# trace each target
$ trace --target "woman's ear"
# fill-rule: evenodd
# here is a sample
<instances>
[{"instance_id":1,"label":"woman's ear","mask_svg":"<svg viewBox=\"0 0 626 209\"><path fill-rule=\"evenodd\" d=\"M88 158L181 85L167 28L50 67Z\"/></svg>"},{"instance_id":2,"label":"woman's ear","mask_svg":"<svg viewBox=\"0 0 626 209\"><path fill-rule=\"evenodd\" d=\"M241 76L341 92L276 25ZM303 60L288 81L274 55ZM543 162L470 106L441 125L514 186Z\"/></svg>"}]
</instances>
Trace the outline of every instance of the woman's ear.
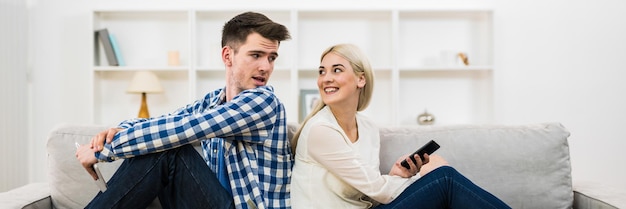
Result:
<instances>
[{"instance_id":1,"label":"woman's ear","mask_svg":"<svg viewBox=\"0 0 626 209\"><path fill-rule=\"evenodd\" d=\"M228 67L232 66L232 58L231 56L233 51L232 50L229 46L225 46L222 48L222 52L221 52L223 63Z\"/></svg>"},{"instance_id":2,"label":"woman's ear","mask_svg":"<svg viewBox=\"0 0 626 209\"><path fill-rule=\"evenodd\" d=\"M365 74L364 73L360 73L359 77L358 75L357 87L359 88L363 88L366 84Z\"/></svg>"}]
</instances>

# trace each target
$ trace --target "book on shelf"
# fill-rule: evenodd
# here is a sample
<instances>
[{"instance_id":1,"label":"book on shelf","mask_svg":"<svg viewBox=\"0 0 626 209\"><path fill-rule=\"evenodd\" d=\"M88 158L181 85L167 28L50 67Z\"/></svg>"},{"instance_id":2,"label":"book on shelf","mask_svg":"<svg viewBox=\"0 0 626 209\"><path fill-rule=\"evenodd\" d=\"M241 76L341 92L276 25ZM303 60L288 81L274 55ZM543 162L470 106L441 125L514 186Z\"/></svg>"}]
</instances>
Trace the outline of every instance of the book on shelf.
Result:
<instances>
[{"instance_id":1,"label":"book on shelf","mask_svg":"<svg viewBox=\"0 0 626 209\"><path fill-rule=\"evenodd\" d=\"M105 27L104 29L96 30L95 33L96 38L98 39L102 46L109 65L112 66L119 66L119 64L114 51L108 31ZM99 48L96 48L96 54L99 54L100 51ZM100 45L96 44L96 47ZM100 59L95 59L98 60Z\"/></svg>"},{"instance_id":2,"label":"book on shelf","mask_svg":"<svg viewBox=\"0 0 626 209\"><path fill-rule=\"evenodd\" d=\"M115 57L117 60L118 66L125 66L125 63L120 50L118 42L114 34L109 33L109 37L113 50Z\"/></svg>"}]
</instances>

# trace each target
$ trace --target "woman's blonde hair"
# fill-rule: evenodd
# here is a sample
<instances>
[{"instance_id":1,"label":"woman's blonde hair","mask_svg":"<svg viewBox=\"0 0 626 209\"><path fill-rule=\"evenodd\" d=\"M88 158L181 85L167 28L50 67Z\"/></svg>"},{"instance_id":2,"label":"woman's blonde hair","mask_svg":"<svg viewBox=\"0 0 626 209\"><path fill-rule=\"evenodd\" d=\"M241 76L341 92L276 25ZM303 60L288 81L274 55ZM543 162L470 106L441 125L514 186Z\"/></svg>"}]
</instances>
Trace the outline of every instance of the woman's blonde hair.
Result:
<instances>
[{"instance_id":1,"label":"woman's blonde hair","mask_svg":"<svg viewBox=\"0 0 626 209\"><path fill-rule=\"evenodd\" d=\"M326 49L322 54L320 58L320 63L327 54L332 53L342 57L348 61L353 69L354 73L357 75L363 74L366 82L365 86L361 88L357 107L357 111L362 111L368 106L372 96L374 83L373 72L367 56L356 46L352 44L337 44ZM306 117L294 135L291 141L291 145L292 153L295 159L297 143L303 127L307 123L310 118L326 106L324 102L320 100L312 110Z\"/></svg>"}]
</instances>

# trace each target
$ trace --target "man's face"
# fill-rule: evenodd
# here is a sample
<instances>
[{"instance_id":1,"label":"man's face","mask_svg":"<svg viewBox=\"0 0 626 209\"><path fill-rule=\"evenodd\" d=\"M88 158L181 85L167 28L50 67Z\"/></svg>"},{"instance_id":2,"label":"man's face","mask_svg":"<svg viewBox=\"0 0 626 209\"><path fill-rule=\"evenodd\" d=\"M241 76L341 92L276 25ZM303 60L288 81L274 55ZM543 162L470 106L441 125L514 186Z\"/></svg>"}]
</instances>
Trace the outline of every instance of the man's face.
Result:
<instances>
[{"instance_id":1,"label":"man's face","mask_svg":"<svg viewBox=\"0 0 626 209\"><path fill-rule=\"evenodd\" d=\"M279 46L279 41L273 41L263 37L257 33L253 33L248 36L246 42L240 46L236 53L234 49L227 46L224 47L222 51L222 57L227 69L226 75L227 81L227 91L231 94L229 98L230 99L242 91L266 85L274 68L274 62L278 55L277 51Z\"/></svg>"}]
</instances>

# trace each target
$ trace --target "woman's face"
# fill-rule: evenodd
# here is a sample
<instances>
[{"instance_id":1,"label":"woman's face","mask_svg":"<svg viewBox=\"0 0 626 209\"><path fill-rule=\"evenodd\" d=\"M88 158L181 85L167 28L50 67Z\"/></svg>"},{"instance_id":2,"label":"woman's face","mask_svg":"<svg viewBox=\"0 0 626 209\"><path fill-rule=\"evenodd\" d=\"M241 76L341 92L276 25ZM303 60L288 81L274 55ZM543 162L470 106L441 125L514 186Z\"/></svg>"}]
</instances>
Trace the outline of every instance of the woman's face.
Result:
<instances>
[{"instance_id":1,"label":"woman's face","mask_svg":"<svg viewBox=\"0 0 626 209\"><path fill-rule=\"evenodd\" d=\"M331 106L340 105L345 105L357 107L359 98L360 90L365 84L365 80L364 75L356 75L350 64L346 59L331 52L324 56L319 67L319 76L317 82L318 87L322 101L327 105Z\"/></svg>"}]
</instances>

